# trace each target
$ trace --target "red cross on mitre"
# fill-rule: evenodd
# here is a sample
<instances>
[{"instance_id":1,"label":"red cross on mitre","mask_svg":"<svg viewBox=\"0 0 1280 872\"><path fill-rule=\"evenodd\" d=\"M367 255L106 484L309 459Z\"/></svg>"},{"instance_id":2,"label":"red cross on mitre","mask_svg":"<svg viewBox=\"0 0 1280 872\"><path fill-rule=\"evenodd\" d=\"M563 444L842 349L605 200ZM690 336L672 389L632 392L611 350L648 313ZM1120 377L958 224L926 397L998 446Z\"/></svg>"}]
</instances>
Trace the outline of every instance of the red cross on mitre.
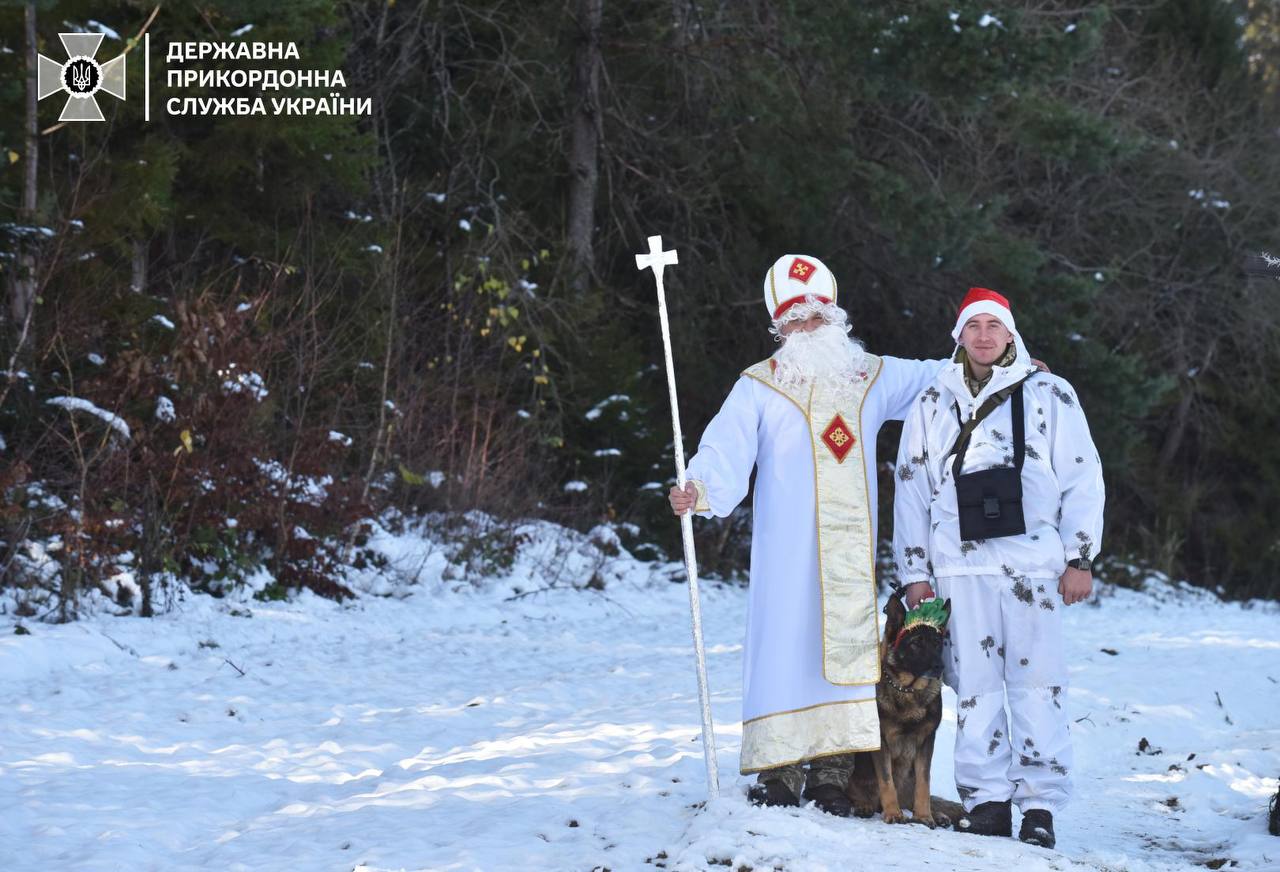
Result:
<instances>
[{"instance_id":1,"label":"red cross on mitre","mask_svg":"<svg viewBox=\"0 0 1280 872\"><path fill-rule=\"evenodd\" d=\"M796 257L792 262L788 274L788 278L798 280L806 284L812 277L816 271L816 266L800 257Z\"/></svg>"}]
</instances>

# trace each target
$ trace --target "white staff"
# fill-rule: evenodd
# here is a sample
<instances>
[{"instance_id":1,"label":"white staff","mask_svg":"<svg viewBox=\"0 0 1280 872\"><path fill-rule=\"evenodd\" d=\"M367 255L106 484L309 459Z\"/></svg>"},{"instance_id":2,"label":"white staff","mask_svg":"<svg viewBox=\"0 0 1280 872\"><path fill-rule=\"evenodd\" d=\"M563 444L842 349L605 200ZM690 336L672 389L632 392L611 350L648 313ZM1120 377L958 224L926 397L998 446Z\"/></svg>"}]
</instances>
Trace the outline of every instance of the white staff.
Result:
<instances>
[{"instance_id":1,"label":"white staff","mask_svg":"<svg viewBox=\"0 0 1280 872\"><path fill-rule=\"evenodd\" d=\"M710 795L713 799L719 795L713 728L702 633L697 571L692 525L692 511L681 515L681 524L685 564L689 582L689 592L700 702L701 706L703 748ZM669 326L663 282L664 267L678 263L677 250L663 251L661 236L650 236L648 240L649 254L636 254L637 269L652 269L656 278L658 302L673 423L675 457L678 487L683 490L686 484L685 465Z\"/></svg>"}]
</instances>

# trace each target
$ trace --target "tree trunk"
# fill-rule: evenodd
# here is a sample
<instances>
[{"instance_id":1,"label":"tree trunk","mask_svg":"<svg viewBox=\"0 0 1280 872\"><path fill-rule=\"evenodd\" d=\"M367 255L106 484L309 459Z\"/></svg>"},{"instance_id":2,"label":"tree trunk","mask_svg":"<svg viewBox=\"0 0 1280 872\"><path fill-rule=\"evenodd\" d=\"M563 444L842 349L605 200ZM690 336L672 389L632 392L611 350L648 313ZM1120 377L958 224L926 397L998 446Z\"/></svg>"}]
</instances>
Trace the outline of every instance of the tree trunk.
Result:
<instances>
[{"instance_id":1,"label":"tree trunk","mask_svg":"<svg viewBox=\"0 0 1280 872\"><path fill-rule=\"evenodd\" d=\"M130 288L133 292L140 293L145 292L147 285L148 261L148 243L140 240L132 240L132 274Z\"/></svg>"},{"instance_id":2,"label":"tree trunk","mask_svg":"<svg viewBox=\"0 0 1280 872\"><path fill-rule=\"evenodd\" d=\"M694 43L705 37L702 29L701 16L696 6L696 0L672 0L673 27L672 32L673 63L681 66L684 92L682 111L686 118L697 124L706 117L706 84L709 79L698 70L691 70L687 58L687 51Z\"/></svg>"},{"instance_id":3,"label":"tree trunk","mask_svg":"<svg viewBox=\"0 0 1280 872\"><path fill-rule=\"evenodd\" d=\"M1180 400L1172 420L1167 428L1159 456L1159 466L1162 471L1169 472L1179 452L1185 435L1191 423L1191 410L1197 387L1193 382L1194 378L1203 377L1212 364L1215 357L1218 339L1210 342L1193 377L1189 375L1183 385ZM1179 361L1180 369L1186 365L1185 358Z\"/></svg>"},{"instance_id":4,"label":"tree trunk","mask_svg":"<svg viewBox=\"0 0 1280 872\"><path fill-rule=\"evenodd\" d=\"M25 30L27 67L25 161L24 186L19 218L20 226L29 227L35 224L37 201L38 132L37 99L38 90L37 75L36 10L34 2L27 2L25 10ZM17 346L23 345L31 331L36 293L36 267L35 248L37 237L32 231L19 234L15 274L12 281L10 313Z\"/></svg>"},{"instance_id":5,"label":"tree trunk","mask_svg":"<svg viewBox=\"0 0 1280 872\"><path fill-rule=\"evenodd\" d=\"M568 249L571 287L578 296L587 290L594 268L593 234L594 230L594 210L598 186L598 148L600 135L599 80L601 60L599 38L603 0L577 0L575 20L577 36L573 60L571 91L572 125L569 161L570 173L568 196Z\"/></svg>"}]
</instances>

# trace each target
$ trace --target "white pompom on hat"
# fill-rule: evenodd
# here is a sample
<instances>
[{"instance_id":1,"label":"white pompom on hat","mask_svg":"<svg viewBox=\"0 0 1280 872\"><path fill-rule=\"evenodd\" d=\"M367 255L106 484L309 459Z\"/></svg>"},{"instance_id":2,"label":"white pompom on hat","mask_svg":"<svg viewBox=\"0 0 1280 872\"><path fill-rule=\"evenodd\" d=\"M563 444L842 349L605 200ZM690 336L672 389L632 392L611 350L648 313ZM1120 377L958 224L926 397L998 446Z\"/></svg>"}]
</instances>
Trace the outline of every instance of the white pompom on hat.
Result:
<instances>
[{"instance_id":1,"label":"white pompom on hat","mask_svg":"<svg viewBox=\"0 0 1280 872\"><path fill-rule=\"evenodd\" d=\"M834 275L818 258L808 255L787 254L777 259L766 274L763 285L764 301L773 321L779 320L788 309L812 296L823 303L835 303L837 299L837 285Z\"/></svg>"},{"instance_id":2,"label":"white pompom on hat","mask_svg":"<svg viewBox=\"0 0 1280 872\"><path fill-rule=\"evenodd\" d=\"M958 343L963 328L967 321L979 314L988 314L998 318L1009 332L1016 334L1017 330L1008 299L997 292L986 288L972 287L968 292L960 305L957 320L952 333L953 339Z\"/></svg>"}]
</instances>

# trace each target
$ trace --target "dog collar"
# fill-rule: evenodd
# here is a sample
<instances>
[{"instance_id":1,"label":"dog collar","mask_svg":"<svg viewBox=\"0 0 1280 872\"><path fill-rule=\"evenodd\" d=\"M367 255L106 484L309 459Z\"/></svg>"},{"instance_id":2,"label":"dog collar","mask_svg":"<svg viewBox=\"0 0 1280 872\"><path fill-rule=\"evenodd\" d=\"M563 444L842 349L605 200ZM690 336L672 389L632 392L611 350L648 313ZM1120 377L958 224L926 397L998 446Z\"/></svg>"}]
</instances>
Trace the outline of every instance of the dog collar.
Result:
<instances>
[{"instance_id":1,"label":"dog collar","mask_svg":"<svg viewBox=\"0 0 1280 872\"><path fill-rule=\"evenodd\" d=\"M914 694L919 690L927 691L931 689L928 684L923 688L904 688L894 681L890 673L886 671L884 674L884 678L892 688L901 693L910 695Z\"/></svg>"},{"instance_id":2,"label":"dog collar","mask_svg":"<svg viewBox=\"0 0 1280 872\"><path fill-rule=\"evenodd\" d=\"M915 688L903 688L895 682L890 674L886 672L885 677L891 687L901 693L909 694L913 694L916 692Z\"/></svg>"}]
</instances>

